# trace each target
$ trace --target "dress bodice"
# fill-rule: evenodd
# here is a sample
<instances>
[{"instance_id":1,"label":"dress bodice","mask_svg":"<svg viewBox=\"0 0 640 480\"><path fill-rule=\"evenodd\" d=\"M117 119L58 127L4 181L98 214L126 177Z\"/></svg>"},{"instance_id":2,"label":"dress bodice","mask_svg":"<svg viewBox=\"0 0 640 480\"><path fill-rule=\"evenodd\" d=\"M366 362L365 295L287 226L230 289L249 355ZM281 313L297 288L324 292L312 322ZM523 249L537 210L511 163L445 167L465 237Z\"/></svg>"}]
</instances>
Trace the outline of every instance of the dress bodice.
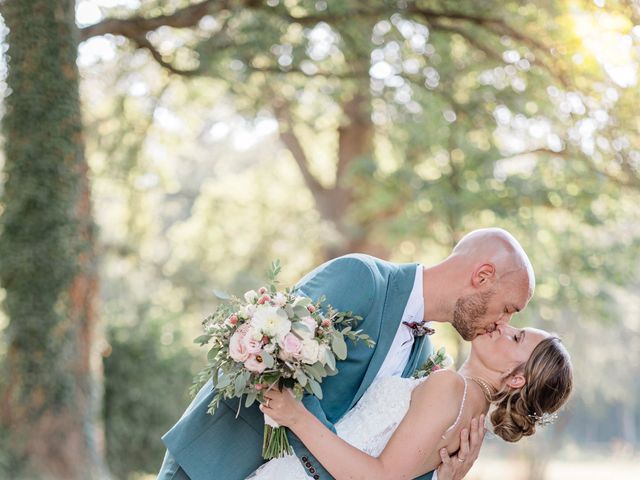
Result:
<instances>
[{"instance_id":1,"label":"dress bodice","mask_svg":"<svg viewBox=\"0 0 640 480\"><path fill-rule=\"evenodd\" d=\"M335 426L337 434L348 443L370 455L377 456L382 452L389 440L408 411L411 400L412 391L424 378L420 379L396 377L381 377L373 382L359 401ZM306 472L295 455L290 455L285 457L272 460L263 465L249 479L254 480L279 480L285 478L293 480L305 480L309 478Z\"/></svg>"},{"instance_id":2,"label":"dress bodice","mask_svg":"<svg viewBox=\"0 0 640 480\"><path fill-rule=\"evenodd\" d=\"M336 425L336 431L341 438L357 448L373 456L378 456L382 451L408 411L413 390L423 379L392 377L383 377L374 381L354 408L347 413Z\"/></svg>"}]
</instances>

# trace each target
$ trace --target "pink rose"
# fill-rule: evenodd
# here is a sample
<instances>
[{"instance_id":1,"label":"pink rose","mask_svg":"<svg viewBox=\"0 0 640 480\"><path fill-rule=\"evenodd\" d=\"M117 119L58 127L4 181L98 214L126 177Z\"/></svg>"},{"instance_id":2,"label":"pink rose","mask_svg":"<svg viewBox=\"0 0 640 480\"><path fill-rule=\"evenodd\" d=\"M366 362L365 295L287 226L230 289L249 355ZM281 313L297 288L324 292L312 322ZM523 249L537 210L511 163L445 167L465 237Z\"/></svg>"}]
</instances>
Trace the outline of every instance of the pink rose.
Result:
<instances>
[{"instance_id":1,"label":"pink rose","mask_svg":"<svg viewBox=\"0 0 640 480\"><path fill-rule=\"evenodd\" d=\"M314 313L316 310L314 306L312 305L308 305L307 308L310 313Z\"/></svg>"},{"instance_id":2,"label":"pink rose","mask_svg":"<svg viewBox=\"0 0 640 480\"><path fill-rule=\"evenodd\" d=\"M251 355L244 363L245 368L252 372L261 373L265 370L266 366L261 356L257 355Z\"/></svg>"},{"instance_id":3,"label":"pink rose","mask_svg":"<svg viewBox=\"0 0 640 480\"><path fill-rule=\"evenodd\" d=\"M245 340L249 329L249 324L242 324L230 338L229 353L232 359L238 362L243 362L248 359L249 354Z\"/></svg>"},{"instance_id":4,"label":"pink rose","mask_svg":"<svg viewBox=\"0 0 640 480\"><path fill-rule=\"evenodd\" d=\"M244 341L243 342L245 346L247 352L252 355L259 353L262 347L262 343L261 340L255 340L251 338L248 335L244 337Z\"/></svg>"},{"instance_id":5,"label":"pink rose","mask_svg":"<svg viewBox=\"0 0 640 480\"><path fill-rule=\"evenodd\" d=\"M284 351L289 355L295 355L299 354L302 348L302 343L300 339L295 335L289 332L284 338L282 342Z\"/></svg>"},{"instance_id":6,"label":"pink rose","mask_svg":"<svg viewBox=\"0 0 640 480\"><path fill-rule=\"evenodd\" d=\"M259 291L258 289L259 294L263 295L264 294L268 291L267 290L265 287L260 287Z\"/></svg>"},{"instance_id":7,"label":"pink rose","mask_svg":"<svg viewBox=\"0 0 640 480\"><path fill-rule=\"evenodd\" d=\"M325 319L322 320L321 325L326 328L330 326L331 325L331 321L330 320L325 318Z\"/></svg>"},{"instance_id":8,"label":"pink rose","mask_svg":"<svg viewBox=\"0 0 640 480\"><path fill-rule=\"evenodd\" d=\"M239 362L244 362L248 358L249 354L245 344L239 340L236 334L235 334L230 338L229 354L234 361Z\"/></svg>"}]
</instances>

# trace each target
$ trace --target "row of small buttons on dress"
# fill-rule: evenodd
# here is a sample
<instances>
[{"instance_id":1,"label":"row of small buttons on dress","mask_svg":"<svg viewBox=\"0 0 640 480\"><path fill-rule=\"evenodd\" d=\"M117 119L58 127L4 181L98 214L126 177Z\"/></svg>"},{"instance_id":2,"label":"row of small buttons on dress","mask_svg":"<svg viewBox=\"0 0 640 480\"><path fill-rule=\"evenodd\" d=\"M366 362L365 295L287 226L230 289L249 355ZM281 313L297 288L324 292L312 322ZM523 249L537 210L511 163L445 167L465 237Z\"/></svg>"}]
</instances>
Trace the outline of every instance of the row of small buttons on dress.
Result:
<instances>
[{"instance_id":1,"label":"row of small buttons on dress","mask_svg":"<svg viewBox=\"0 0 640 480\"><path fill-rule=\"evenodd\" d=\"M319 475L314 473L316 472L315 468L313 468L312 464L309 462L308 457L304 456L301 459L304 465L309 471L309 473L313 474L313 479L315 480L319 480Z\"/></svg>"}]
</instances>

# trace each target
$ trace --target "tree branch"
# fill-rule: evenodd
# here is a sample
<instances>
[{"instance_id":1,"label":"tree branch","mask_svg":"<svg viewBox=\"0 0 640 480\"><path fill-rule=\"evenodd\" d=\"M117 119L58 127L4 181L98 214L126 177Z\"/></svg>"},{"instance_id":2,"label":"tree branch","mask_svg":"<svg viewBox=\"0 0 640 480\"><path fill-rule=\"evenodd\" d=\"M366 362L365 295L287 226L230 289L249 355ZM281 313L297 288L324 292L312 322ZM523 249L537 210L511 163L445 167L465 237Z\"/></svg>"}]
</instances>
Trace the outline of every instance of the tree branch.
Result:
<instances>
[{"instance_id":1,"label":"tree branch","mask_svg":"<svg viewBox=\"0 0 640 480\"><path fill-rule=\"evenodd\" d=\"M501 54L480 42L471 34L462 28L442 24L441 22L434 21L430 21L426 23L433 28L433 30L458 34L464 38L468 43L477 49L485 53L488 57L499 61L503 61Z\"/></svg>"},{"instance_id":2,"label":"tree branch","mask_svg":"<svg viewBox=\"0 0 640 480\"><path fill-rule=\"evenodd\" d=\"M315 176L311 173L307 156L293 129L293 125L290 117L289 106L283 99L276 99L273 103L273 108L275 116L279 123L279 137L283 143L291 153L299 168L304 180L314 197L322 193L325 189L318 181Z\"/></svg>"},{"instance_id":3,"label":"tree branch","mask_svg":"<svg viewBox=\"0 0 640 480\"><path fill-rule=\"evenodd\" d=\"M202 69L198 68L188 70L175 67L169 62L164 60L161 54L149 40L145 37L131 39L138 45L138 47L147 49L158 64L172 73L187 77L196 76L202 73Z\"/></svg>"},{"instance_id":4,"label":"tree branch","mask_svg":"<svg viewBox=\"0 0 640 480\"><path fill-rule=\"evenodd\" d=\"M230 3L229 0L204 0L204 1L179 9L171 14L146 18L141 16L136 16L125 19L110 18L89 26L80 29L80 37L82 42L92 37L108 34L118 35L133 39L164 26L176 28L189 28L195 26L205 15L228 8ZM215 5L216 8L211 8Z\"/></svg>"}]
</instances>

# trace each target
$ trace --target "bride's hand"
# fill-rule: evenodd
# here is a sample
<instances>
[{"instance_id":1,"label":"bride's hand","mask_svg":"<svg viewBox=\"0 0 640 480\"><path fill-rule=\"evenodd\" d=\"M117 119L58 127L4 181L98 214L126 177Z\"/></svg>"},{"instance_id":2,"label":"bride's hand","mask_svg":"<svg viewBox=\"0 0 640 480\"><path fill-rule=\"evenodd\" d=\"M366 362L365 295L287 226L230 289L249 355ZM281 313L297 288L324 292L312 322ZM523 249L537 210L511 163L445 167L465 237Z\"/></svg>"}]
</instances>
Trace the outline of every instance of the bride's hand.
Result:
<instances>
[{"instance_id":1,"label":"bride's hand","mask_svg":"<svg viewBox=\"0 0 640 480\"><path fill-rule=\"evenodd\" d=\"M298 421L306 410L303 404L295 398L291 390L287 389L280 391L275 388L264 393L265 402L259 407L262 412L266 414L282 426L291 427Z\"/></svg>"}]
</instances>

